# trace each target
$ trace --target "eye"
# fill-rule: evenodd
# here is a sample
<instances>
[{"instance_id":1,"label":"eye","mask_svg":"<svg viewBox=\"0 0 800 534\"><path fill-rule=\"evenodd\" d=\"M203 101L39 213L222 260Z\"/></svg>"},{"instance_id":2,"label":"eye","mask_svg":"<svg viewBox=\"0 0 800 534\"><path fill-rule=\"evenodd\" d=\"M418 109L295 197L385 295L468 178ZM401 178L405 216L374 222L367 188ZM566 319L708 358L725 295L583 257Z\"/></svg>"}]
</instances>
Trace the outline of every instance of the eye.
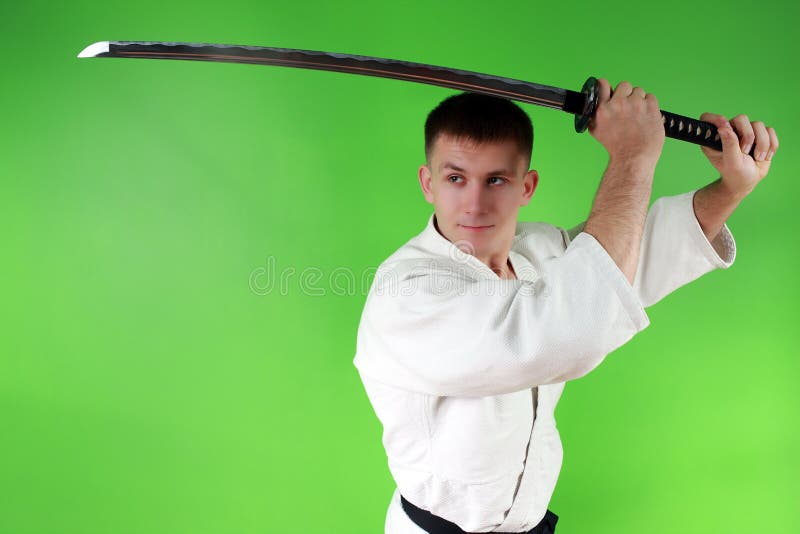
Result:
<instances>
[{"instance_id":1,"label":"eye","mask_svg":"<svg viewBox=\"0 0 800 534\"><path fill-rule=\"evenodd\" d=\"M460 176L456 175L451 175L449 176L448 176L447 180L452 183L456 183L450 178L461 178Z\"/></svg>"},{"instance_id":2,"label":"eye","mask_svg":"<svg viewBox=\"0 0 800 534\"><path fill-rule=\"evenodd\" d=\"M497 183L502 183L506 181L506 180L500 177L493 177L489 178L490 182L492 180L498 180L501 182L494 182Z\"/></svg>"}]
</instances>

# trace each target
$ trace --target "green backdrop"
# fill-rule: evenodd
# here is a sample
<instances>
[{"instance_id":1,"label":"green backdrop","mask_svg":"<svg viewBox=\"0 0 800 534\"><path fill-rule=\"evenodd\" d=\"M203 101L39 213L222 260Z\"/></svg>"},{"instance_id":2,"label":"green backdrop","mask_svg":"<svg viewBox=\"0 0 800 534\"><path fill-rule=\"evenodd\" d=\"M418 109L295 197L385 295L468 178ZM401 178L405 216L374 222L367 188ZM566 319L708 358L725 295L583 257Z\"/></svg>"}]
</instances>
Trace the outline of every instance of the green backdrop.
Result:
<instances>
[{"instance_id":1,"label":"green backdrop","mask_svg":"<svg viewBox=\"0 0 800 534\"><path fill-rule=\"evenodd\" d=\"M415 172L423 160L423 124L427 112L453 90L392 80L289 68L197 62L75 58L83 47L97 40L148 40L232 43L354 53L443 65L578 89L589 75L630 82L656 94L663 109L695 117L708 110L731 117L741 112L776 128L781 144L769 175L728 220L739 252L732 269L712 272L648 309L651 325L586 377L568 384L557 412L566 458L550 508L560 515L558 534L608 533L743 532L762 524L768 532L794 533L800 520L798 311L797 156L798 7L786 1L600 2L359 2L75 2L61 4L39 1L0 4L0 41L3 50L0 209L2 228L0 360L0 533L132 533L381 532L393 485L381 441L381 431L352 362L360 314L374 267L423 227L432 209L419 190ZM541 185L520 218L571 226L587 216L607 155L591 135L573 133L571 115L523 104L535 123L534 163ZM701 187L717 177L697 146L667 139L656 175L653 199Z\"/></svg>"}]
</instances>

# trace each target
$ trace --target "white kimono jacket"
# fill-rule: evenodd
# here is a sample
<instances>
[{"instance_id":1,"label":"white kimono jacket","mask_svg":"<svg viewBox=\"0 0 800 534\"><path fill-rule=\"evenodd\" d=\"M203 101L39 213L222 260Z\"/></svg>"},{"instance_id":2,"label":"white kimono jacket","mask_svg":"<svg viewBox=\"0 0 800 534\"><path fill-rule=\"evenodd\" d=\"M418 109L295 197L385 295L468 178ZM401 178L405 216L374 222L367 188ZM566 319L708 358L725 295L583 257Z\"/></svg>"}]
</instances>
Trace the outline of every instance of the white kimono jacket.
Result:
<instances>
[{"instance_id":1,"label":"white kimono jacket","mask_svg":"<svg viewBox=\"0 0 800 534\"><path fill-rule=\"evenodd\" d=\"M729 267L735 259L735 243L727 225L710 244L693 214L693 191L654 201L646 219L638 267L633 286L595 238L577 227L569 231L541 222L518 222L509 258L518 279L500 279L489 267L461 250L435 230L433 213L424 229L379 265L361 315L354 361L376 415L384 426L383 437L389 468L397 486L387 511L386 534L422 533L400 506L399 493L412 503L450 521L469 532L512 532L529 530L544 517L562 464L562 446L553 413L566 381L583 376L650 323L644 308L712 269Z\"/></svg>"}]
</instances>

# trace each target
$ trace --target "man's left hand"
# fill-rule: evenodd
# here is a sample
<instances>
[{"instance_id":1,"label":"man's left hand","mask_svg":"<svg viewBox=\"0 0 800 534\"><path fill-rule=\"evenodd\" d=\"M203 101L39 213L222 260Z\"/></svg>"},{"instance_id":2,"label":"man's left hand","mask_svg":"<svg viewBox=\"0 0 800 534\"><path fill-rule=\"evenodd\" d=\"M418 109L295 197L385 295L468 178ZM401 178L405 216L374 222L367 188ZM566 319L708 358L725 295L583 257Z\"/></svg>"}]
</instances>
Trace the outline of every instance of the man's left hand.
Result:
<instances>
[{"instance_id":1,"label":"man's left hand","mask_svg":"<svg viewBox=\"0 0 800 534\"><path fill-rule=\"evenodd\" d=\"M717 127L723 148L722 152L709 147L701 146L702 151L720 174L723 186L733 195L742 198L751 192L756 185L766 176L770 168L771 160L778 148L778 139L774 128L765 126L761 121L750 122L747 116L742 114L736 116L729 122L724 116L706 112L701 115L699 119L713 124ZM754 158L748 154L755 144Z\"/></svg>"}]
</instances>

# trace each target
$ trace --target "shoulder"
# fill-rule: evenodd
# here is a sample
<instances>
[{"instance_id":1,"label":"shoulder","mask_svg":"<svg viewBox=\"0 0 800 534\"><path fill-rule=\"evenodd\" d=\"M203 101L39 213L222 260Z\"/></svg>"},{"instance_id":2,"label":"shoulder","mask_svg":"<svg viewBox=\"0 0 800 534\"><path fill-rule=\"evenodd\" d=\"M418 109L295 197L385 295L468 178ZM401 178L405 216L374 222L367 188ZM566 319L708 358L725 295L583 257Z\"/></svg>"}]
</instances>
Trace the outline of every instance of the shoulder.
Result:
<instances>
[{"instance_id":1,"label":"shoulder","mask_svg":"<svg viewBox=\"0 0 800 534\"><path fill-rule=\"evenodd\" d=\"M562 255L570 241L569 232L561 227L544 222L534 221L519 221L512 246L512 250L532 259Z\"/></svg>"},{"instance_id":2,"label":"shoulder","mask_svg":"<svg viewBox=\"0 0 800 534\"><path fill-rule=\"evenodd\" d=\"M390 285L403 284L416 278L430 276L441 277L449 279L456 278L460 280L475 280L476 276L471 267L449 249L440 249L430 246L428 242L420 236L415 236L384 260L377 268L373 285L373 290L380 290Z\"/></svg>"}]
</instances>

